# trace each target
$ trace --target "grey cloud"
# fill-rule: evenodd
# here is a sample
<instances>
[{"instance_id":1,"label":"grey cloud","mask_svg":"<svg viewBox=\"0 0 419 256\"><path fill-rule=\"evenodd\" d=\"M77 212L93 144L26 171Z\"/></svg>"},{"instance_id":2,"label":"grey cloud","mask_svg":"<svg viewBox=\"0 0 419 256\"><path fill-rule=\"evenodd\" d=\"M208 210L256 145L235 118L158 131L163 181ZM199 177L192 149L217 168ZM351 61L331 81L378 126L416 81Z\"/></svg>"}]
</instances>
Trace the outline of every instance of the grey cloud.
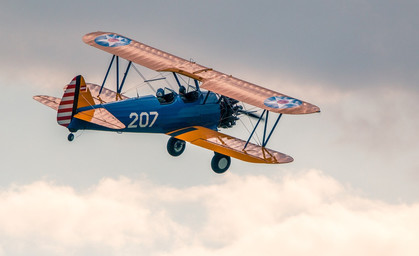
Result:
<instances>
[{"instance_id":1,"label":"grey cloud","mask_svg":"<svg viewBox=\"0 0 419 256\"><path fill-rule=\"evenodd\" d=\"M69 65L76 67L83 56L91 58L95 51L82 44L80 38L85 33L97 30L109 30L119 32L185 57L197 59L203 64L219 69L223 69L233 64L239 67L254 66L274 73L279 71L294 76L324 82L347 89L369 86L379 86L384 83L417 89L418 51L419 37L415 30L419 25L417 14L419 7L415 1L346 1L324 1L265 1L261 2L247 1L215 1L198 4L192 1L170 2L139 2L123 1L118 3L97 1L79 2L68 4L51 1L42 1L35 3L7 3L2 10L2 20L9 25L4 29L4 33L12 36L14 44L7 40L1 42L1 48L11 62L15 57L18 63L33 65L42 60L51 65L59 64L62 69ZM13 48L19 50L11 53L3 50ZM220 63L220 58L229 65ZM87 58L85 62L94 65Z\"/></svg>"}]
</instances>

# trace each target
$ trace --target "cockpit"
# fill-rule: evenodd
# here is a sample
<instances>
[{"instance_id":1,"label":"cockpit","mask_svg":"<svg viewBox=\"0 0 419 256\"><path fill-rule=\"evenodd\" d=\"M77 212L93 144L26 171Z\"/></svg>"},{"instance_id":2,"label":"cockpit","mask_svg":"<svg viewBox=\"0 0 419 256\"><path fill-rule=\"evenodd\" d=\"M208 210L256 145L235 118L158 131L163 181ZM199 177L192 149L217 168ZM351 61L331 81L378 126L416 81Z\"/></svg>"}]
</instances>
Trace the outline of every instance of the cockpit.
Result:
<instances>
[{"instance_id":1,"label":"cockpit","mask_svg":"<svg viewBox=\"0 0 419 256\"><path fill-rule=\"evenodd\" d=\"M186 86L181 85L179 88L179 94L182 100L186 103L193 102L199 99L199 93L196 89L196 88L190 85L188 87L189 90L187 91L185 87Z\"/></svg>"},{"instance_id":2,"label":"cockpit","mask_svg":"<svg viewBox=\"0 0 419 256\"><path fill-rule=\"evenodd\" d=\"M165 87L163 90L163 88L159 88L156 92L156 97L160 103L161 104L169 104L173 102L174 102L175 99L177 94L175 91L169 88Z\"/></svg>"},{"instance_id":3,"label":"cockpit","mask_svg":"<svg viewBox=\"0 0 419 256\"><path fill-rule=\"evenodd\" d=\"M194 86L189 85L187 90L182 84L179 88L179 93L176 93L173 89L165 87L166 88L161 88L157 89L156 94L156 98L159 100L160 104L168 104L173 103L175 99L178 94L184 103L188 103L195 102L199 97L199 93Z\"/></svg>"}]
</instances>

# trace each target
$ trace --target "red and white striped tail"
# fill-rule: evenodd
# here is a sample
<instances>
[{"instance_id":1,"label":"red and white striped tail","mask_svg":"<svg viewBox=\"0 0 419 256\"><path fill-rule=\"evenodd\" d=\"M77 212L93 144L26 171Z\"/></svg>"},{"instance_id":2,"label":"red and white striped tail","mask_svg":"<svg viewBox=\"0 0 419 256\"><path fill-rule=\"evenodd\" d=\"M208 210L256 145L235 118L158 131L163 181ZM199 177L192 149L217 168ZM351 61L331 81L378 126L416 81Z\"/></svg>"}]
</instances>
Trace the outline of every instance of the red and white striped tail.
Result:
<instances>
[{"instance_id":1,"label":"red and white striped tail","mask_svg":"<svg viewBox=\"0 0 419 256\"><path fill-rule=\"evenodd\" d=\"M77 80L79 79L80 80L79 76L77 76L63 89L65 89L64 94L62 98L58 108L57 119L58 124L67 127L70 123L74 114L75 108L74 104L75 102L76 89L77 85Z\"/></svg>"}]
</instances>

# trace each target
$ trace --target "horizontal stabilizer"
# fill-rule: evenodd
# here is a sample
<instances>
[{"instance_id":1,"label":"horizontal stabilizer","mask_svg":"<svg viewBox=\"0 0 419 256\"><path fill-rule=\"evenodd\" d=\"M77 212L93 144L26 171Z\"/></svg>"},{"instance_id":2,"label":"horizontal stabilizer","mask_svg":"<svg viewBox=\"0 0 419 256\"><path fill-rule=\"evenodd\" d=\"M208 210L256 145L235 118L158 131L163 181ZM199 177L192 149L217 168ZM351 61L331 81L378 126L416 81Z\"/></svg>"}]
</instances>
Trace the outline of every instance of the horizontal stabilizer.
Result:
<instances>
[{"instance_id":1,"label":"horizontal stabilizer","mask_svg":"<svg viewBox=\"0 0 419 256\"><path fill-rule=\"evenodd\" d=\"M168 135L191 143L198 146L211 150L215 152L233 157L244 161L256 163L278 164L283 163L288 163L293 161L293 158L285 154L250 143L247 145L246 149L243 149L246 143L246 141L206 128L198 126L192 126L194 127L189 127L167 133Z\"/></svg>"},{"instance_id":2,"label":"horizontal stabilizer","mask_svg":"<svg viewBox=\"0 0 419 256\"><path fill-rule=\"evenodd\" d=\"M61 99L52 96L40 95L36 95L38 96L33 96L33 99L53 109L57 111L60 103Z\"/></svg>"},{"instance_id":3,"label":"horizontal stabilizer","mask_svg":"<svg viewBox=\"0 0 419 256\"><path fill-rule=\"evenodd\" d=\"M124 129L126 126L121 122L113 115L108 111L104 108L96 108L77 113L74 117L75 118L98 125L112 129L118 129L116 130Z\"/></svg>"},{"instance_id":4,"label":"horizontal stabilizer","mask_svg":"<svg viewBox=\"0 0 419 256\"><path fill-rule=\"evenodd\" d=\"M111 102L115 101L117 93L109 89L105 88L103 88L101 93L100 96L101 102L98 97L101 86L95 84L87 83L87 86L91 92L92 95L94 100L95 104L99 104ZM48 106L57 111L59 105L61 101L61 99L56 97L44 95L36 95L38 96L33 96L33 99L47 106ZM126 96L121 94L120 97L123 100L130 98Z\"/></svg>"}]
</instances>

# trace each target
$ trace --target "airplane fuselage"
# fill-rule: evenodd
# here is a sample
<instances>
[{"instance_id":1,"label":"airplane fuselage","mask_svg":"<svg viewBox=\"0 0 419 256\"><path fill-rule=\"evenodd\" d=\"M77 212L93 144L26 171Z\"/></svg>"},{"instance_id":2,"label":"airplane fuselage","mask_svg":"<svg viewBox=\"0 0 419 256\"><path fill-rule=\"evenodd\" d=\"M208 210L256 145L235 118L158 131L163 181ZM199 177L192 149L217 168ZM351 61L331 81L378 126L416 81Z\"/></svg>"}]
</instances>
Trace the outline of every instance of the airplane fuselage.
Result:
<instances>
[{"instance_id":1,"label":"airplane fuselage","mask_svg":"<svg viewBox=\"0 0 419 256\"><path fill-rule=\"evenodd\" d=\"M204 104L204 100L207 92L204 92L199 95L198 99L192 102L185 102L177 93L171 103L161 103L155 96L151 95L143 96L119 101L81 108L77 111L82 111L94 108L102 107L106 109L127 127L121 130L115 130L111 129L78 119L74 119L68 127L72 131L76 131L81 129L124 132L151 133L165 133L186 127L195 126L202 126L214 130L216 130L220 120L220 106L218 103L218 99L215 95L211 93Z\"/></svg>"}]
</instances>

